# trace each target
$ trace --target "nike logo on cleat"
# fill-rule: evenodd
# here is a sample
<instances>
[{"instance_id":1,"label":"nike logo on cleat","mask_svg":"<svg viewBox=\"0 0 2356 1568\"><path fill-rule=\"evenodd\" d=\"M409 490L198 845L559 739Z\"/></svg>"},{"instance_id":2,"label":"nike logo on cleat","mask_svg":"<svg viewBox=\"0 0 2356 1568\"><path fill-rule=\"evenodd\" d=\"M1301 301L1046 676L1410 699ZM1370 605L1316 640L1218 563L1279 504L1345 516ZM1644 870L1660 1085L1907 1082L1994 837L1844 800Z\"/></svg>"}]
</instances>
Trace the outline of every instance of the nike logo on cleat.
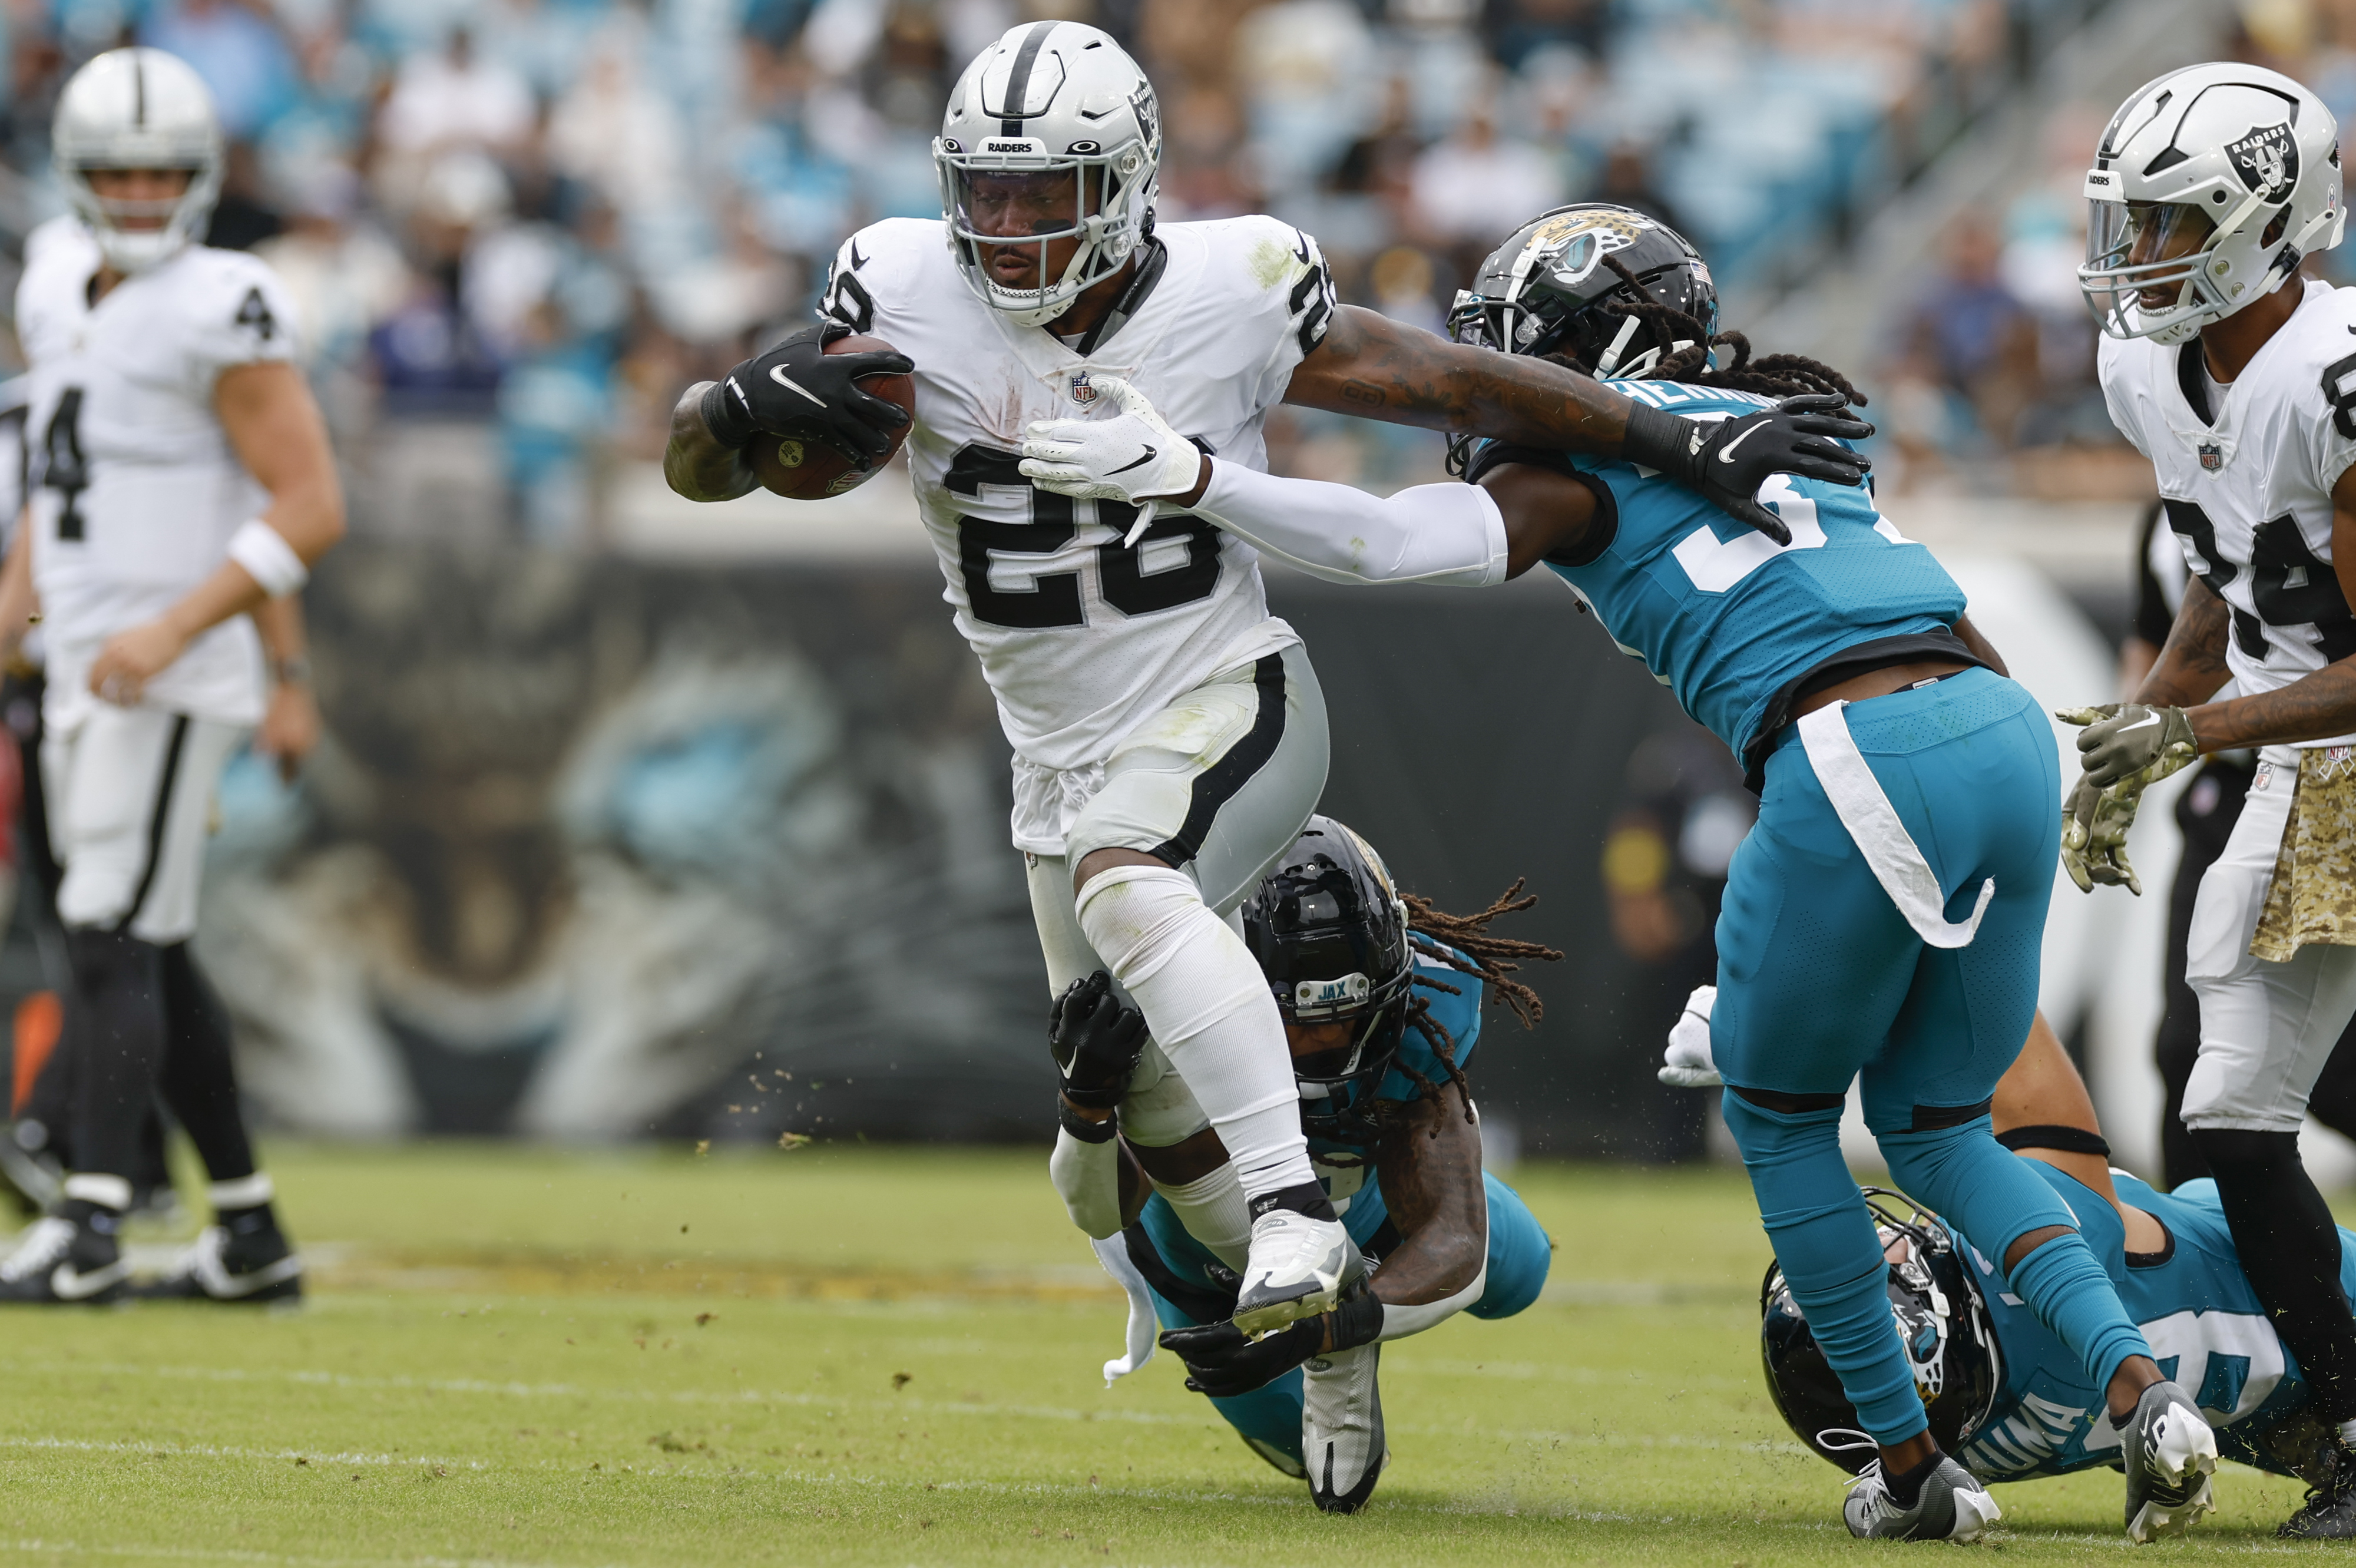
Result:
<instances>
[{"instance_id":1,"label":"nike logo on cleat","mask_svg":"<svg viewBox=\"0 0 2356 1568\"><path fill-rule=\"evenodd\" d=\"M51 1290L58 1298L64 1301L75 1301L90 1298L118 1283L129 1274L128 1262L118 1262L86 1274L80 1273L70 1263L60 1263L52 1272L49 1281Z\"/></svg>"},{"instance_id":2,"label":"nike logo on cleat","mask_svg":"<svg viewBox=\"0 0 2356 1568\"><path fill-rule=\"evenodd\" d=\"M802 396L822 409L829 407L825 402L787 376L782 366L772 366L768 373L773 381Z\"/></svg>"},{"instance_id":3,"label":"nike logo on cleat","mask_svg":"<svg viewBox=\"0 0 2356 1568\"><path fill-rule=\"evenodd\" d=\"M1108 476L1129 471L1151 462L1158 456L1157 449L1149 445L1145 446L1141 456L1129 464L1108 471Z\"/></svg>"}]
</instances>

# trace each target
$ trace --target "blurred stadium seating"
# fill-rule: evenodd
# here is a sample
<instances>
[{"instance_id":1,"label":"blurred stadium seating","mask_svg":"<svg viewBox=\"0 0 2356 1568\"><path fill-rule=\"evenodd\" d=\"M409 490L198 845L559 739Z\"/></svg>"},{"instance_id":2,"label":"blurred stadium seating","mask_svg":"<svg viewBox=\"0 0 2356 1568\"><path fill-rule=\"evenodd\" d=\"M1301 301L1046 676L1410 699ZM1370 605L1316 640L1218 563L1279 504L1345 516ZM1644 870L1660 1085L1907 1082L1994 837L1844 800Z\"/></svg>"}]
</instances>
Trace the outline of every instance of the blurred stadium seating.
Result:
<instances>
[{"instance_id":1,"label":"blurred stadium seating","mask_svg":"<svg viewBox=\"0 0 2356 1568\"><path fill-rule=\"evenodd\" d=\"M840 240L873 218L939 210L928 145L957 70L1040 0L23 0L0 11L0 285L31 227L60 209L45 147L56 90L81 59L129 38L180 52L211 82L237 142L212 240L264 252L294 289L363 539L327 565L312 597L332 740L298 790L243 767L229 781L205 950L243 1026L252 1090L281 1120L330 1133L496 1132L775 1138L802 1129L995 1137L1033 1130L1044 1066L1033 1040L1041 981L1003 826L1003 753L985 692L937 607L938 580L899 476L788 524L783 501L687 508L654 473L674 398L807 310ZM2086 152L2115 98L2158 69L2232 51L2292 70L2356 117L2356 0L1059 0L1128 41L1156 77L1165 111L1164 217L1274 210L1320 236L1346 298L1430 327L1494 241L1545 204L1596 197L1647 209L1688 230L1715 264L1732 326L1840 365L1871 393L1883 507L1941 550L2031 555L2104 624L2125 594L2125 525L2150 477L2115 439L2092 383L2094 333L2074 285ZM1526 871L1549 900L1534 932L1571 950L1539 1050L1497 1053L1488 1104L1539 1149L1680 1155L1697 1146L1691 1109L1650 1083L1647 1001L1619 948L1598 867L1640 742L1685 730L1664 695L1547 603L1375 600L1277 579L1272 596L1321 647L1339 736L1331 800L1442 902L1478 903ZM1279 468L1387 489L1436 475L1437 436L1281 409L1269 433ZM1560 676L1539 696L1488 679L1498 649ZM22 929L0 963L0 1000L37 980ZM1476 824L1543 821L1526 839Z\"/></svg>"}]
</instances>

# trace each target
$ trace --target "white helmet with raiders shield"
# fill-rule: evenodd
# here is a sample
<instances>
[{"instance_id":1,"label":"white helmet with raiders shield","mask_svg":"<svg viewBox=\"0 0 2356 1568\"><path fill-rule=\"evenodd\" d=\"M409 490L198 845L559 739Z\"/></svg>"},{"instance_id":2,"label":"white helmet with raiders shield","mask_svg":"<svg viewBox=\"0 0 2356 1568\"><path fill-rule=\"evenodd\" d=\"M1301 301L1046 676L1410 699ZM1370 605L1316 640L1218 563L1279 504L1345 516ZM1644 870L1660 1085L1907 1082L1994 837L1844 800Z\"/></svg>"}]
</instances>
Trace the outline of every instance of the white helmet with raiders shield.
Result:
<instances>
[{"instance_id":1,"label":"white helmet with raiders shield","mask_svg":"<svg viewBox=\"0 0 2356 1568\"><path fill-rule=\"evenodd\" d=\"M2273 292L2306 255L2339 244L2344 222L2340 158L2335 119L2313 92L2286 76L2257 67L2222 61L2185 68L2150 82L2128 98L2107 126L2083 188L2090 205L2086 261L2080 270L2081 287L2106 333L2116 338L2149 337L2163 344L2177 344Z\"/></svg>"},{"instance_id":2,"label":"white helmet with raiders shield","mask_svg":"<svg viewBox=\"0 0 2356 1568\"><path fill-rule=\"evenodd\" d=\"M150 48L122 48L95 57L76 72L60 93L52 125L53 166L75 214L90 228L107 263L126 274L145 272L177 253L202 232L219 195L224 165L223 135L209 92L192 67L174 55ZM182 192L166 199L142 200L100 196L88 177L98 170L187 170L189 177ZM125 228L124 220L144 221L140 227Z\"/></svg>"},{"instance_id":3,"label":"white helmet with raiders shield","mask_svg":"<svg viewBox=\"0 0 2356 1568\"><path fill-rule=\"evenodd\" d=\"M954 87L934 151L951 244L961 273L980 299L1024 325L1042 325L1063 314L1084 289L1117 273L1150 232L1162 140L1154 90L1136 63L1108 34L1087 25L1045 19L1013 27L974 59ZM1056 276L1048 276L1050 248L1075 238L1077 245Z\"/></svg>"}]
</instances>

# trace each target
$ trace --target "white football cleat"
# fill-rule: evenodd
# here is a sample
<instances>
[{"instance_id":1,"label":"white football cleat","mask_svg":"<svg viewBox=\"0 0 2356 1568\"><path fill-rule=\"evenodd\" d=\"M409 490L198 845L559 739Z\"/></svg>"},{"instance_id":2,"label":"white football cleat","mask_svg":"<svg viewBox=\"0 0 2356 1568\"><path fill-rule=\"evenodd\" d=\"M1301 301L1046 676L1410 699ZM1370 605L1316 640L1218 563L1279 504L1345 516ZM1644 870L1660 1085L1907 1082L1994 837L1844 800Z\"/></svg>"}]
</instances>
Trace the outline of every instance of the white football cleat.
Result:
<instances>
[{"instance_id":1,"label":"white football cleat","mask_svg":"<svg viewBox=\"0 0 2356 1568\"><path fill-rule=\"evenodd\" d=\"M1280 1207L1259 1216L1251 1226L1248 1257L1232 1320L1247 1336L1256 1337L1333 1309L1359 1257L1356 1247L1340 1219L1319 1219Z\"/></svg>"},{"instance_id":2,"label":"white football cleat","mask_svg":"<svg viewBox=\"0 0 2356 1568\"><path fill-rule=\"evenodd\" d=\"M2211 1479L2219 1456L2214 1434L2190 1395L2171 1380L2150 1384L2141 1394L2135 1414L2122 1433L2123 1459L2126 1477L2126 1514L2127 1537L2136 1544L2186 1532L2214 1506Z\"/></svg>"},{"instance_id":3,"label":"white football cleat","mask_svg":"<svg viewBox=\"0 0 2356 1568\"><path fill-rule=\"evenodd\" d=\"M1302 1446L1312 1499L1321 1511L1353 1514L1366 1503L1389 1459L1378 1385L1379 1341L1312 1359L1303 1363Z\"/></svg>"},{"instance_id":4,"label":"white football cleat","mask_svg":"<svg viewBox=\"0 0 2356 1568\"><path fill-rule=\"evenodd\" d=\"M1942 1454L1939 1464L1924 1480L1912 1507L1901 1507L1890 1495L1879 1461L1869 1464L1849 1489L1844 1507L1844 1519L1852 1535L1861 1539L1976 1541L1988 1526L2001 1518L2001 1509L1981 1484L1952 1458Z\"/></svg>"}]
</instances>

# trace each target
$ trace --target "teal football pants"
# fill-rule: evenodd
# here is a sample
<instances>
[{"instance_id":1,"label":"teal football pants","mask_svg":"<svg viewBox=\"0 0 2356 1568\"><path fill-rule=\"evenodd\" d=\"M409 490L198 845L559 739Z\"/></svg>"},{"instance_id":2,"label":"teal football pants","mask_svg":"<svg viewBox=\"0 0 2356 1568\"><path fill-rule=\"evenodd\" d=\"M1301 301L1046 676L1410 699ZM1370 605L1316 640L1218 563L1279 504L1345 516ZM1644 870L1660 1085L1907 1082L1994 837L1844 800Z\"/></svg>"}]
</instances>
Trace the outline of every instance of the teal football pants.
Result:
<instances>
[{"instance_id":1,"label":"teal football pants","mask_svg":"<svg viewBox=\"0 0 2356 1568\"><path fill-rule=\"evenodd\" d=\"M1858 749L1946 897L1948 920L1968 919L1987 879L1997 887L1973 940L1958 949L1932 947L1899 912L1832 804L1794 725L1769 758L1759 821L1733 859L1717 931L1720 973L1711 1027L1714 1058L1728 1085L1724 1113L1751 1175L1763 1223L1802 1310L1857 1409L1860 1426L1887 1445L1920 1434L1926 1421L1884 1299L1881 1245L1839 1151L1840 1098L1854 1079L1896 1185L2000 1258L2022 1235L2051 1226L2072 1231L2032 1251L2006 1283L2104 1385L2126 1356L2149 1352L2054 1191L1993 1140L1985 1102L2023 1044L2036 1007L2041 937L2058 856L2060 768L2051 728L2024 687L1976 669L1931 685L1848 705L1844 715Z\"/></svg>"},{"instance_id":2,"label":"teal football pants","mask_svg":"<svg viewBox=\"0 0 2356 1568\"><path fill-rule=\"evenodd\" d=\"M1537 1301L1549 1271L1553 1243L1516 1193L1493 1176L1484 1173L1489 1236L1488 1271L1482 1299L1464 1309L1476 1317L1494 1318L1514 1316ZM1224 1418L1254 1446L1274 1450L1298 1464L1301 1457L1302 1373L1296 1368L1249 1394L1210 1401ZM1140 1219L1164 1262L1183 1282L1214 1290L1215 1257L1185 1230L1174 1212L1157 1194L1148 1200ZM1370 1182L1354 1199L1344 1219L1361 1245L1373 1237L1387 1216L1378 1187ZM1198 1320L1152 1288L1157 1315L1163 1330L1197 1326Z\"/></svg>"}]
</instances>

